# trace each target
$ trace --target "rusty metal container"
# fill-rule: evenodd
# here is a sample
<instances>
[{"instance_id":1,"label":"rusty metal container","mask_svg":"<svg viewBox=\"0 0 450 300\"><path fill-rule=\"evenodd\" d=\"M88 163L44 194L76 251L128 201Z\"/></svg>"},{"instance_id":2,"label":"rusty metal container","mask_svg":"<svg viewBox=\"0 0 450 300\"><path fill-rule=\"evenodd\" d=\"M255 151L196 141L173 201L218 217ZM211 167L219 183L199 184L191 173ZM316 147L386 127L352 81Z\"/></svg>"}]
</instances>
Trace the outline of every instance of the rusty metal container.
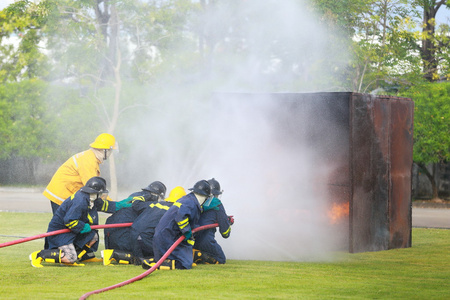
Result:
<instances>
[{"instance_id":1,"label":"rusty metal container","mask_svg":"<svg viewBox=\"0 0 450 300\"><path fill-rule=\"evenodd\" d=\"M414 103L410 99L387 96L382 96L345 92L334 92L330 93L284 93L262 94L222 93L214 95L226 105L234 101L248 101L254 106L270 104L271 108L266 117L272 120L273 126L283 133L284 143L293 144L296 139L306 139L308 144L318 150L321 161L338 162L336 174L325 178L333 202L348 203L349 210L348 231L348 251L352 253L357 252L386 250L386 249L410 247L412 222L411 203L411 182L413 135L413 115ZM322 120L314 123L310 120Z\"/></svg>"}]
</instances>

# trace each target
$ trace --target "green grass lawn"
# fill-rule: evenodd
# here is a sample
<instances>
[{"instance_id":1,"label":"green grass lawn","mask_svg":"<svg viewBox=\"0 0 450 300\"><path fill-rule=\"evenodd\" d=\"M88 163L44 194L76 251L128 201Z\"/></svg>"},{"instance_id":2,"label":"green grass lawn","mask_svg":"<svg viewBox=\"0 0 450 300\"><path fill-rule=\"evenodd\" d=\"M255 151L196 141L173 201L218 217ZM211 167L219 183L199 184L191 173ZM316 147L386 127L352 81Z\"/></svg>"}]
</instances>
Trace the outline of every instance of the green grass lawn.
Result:
<instances>
[{"instance_id":1,"label":"green grass lawn","mask_svg":"<svg viewBox=\"0 0 450 300\"><path fill-rule=\"evenodd\" d=\"M224 265L201 265L189 270L157 271L141 280L119 288L89 297L88 299L294 299L450 299L450 230L413 228L413 247L404 249L354 254L346 253L337 253L335 262L282 262L230 260ZM43 239L0 248L0 299L78 299L85 293L119 283L139 275L145 271L141 267L124 265L104 266L100 263L90 263L83 267L71 267L47 264L44 268L32 268L28 258L30 253L43 247ZM36 213L12 213L0 212L0 243L45 232L52 214ZM99 251L103 249L103 237L102 237ZM100 217L104 224L105 215Z\"/></svg>"}]
</instances>

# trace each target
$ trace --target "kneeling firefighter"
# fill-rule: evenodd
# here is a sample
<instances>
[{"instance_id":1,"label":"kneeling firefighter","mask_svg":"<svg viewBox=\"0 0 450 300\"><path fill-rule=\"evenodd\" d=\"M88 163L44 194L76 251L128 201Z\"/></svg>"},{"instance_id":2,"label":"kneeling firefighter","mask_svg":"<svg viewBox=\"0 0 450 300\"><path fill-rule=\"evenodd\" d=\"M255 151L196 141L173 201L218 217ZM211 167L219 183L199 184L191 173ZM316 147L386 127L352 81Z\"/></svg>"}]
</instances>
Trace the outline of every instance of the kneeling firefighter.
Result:
<instances>
[{"instance_id":1,"label":"kneeling firefighter","mask_svg":"<svg viewBox=\"0 0 450 300\"><path fill-rule=\"evenodd\" d=\"M170 268L183 269L191 269L193 264L193 246L195 242L191 231L198 222L202 210L201 206L211 194L211 188L209 183L205 179L197 182L191 190L192 192L181 198L165 213L156 227L153 242L154 259L144 260L142 266L145 270L151 268L182 235L185 239L175 248L164 263Z\"/></svg>"},{"instance_id":2,"label":"kneeling firefighter","mask_svg":"<svg viewBox=\"0 0 450 300\"><path fill-rule=\"evenodd\" d=\"M172 205L180 198L186 194L185 189L179 186L172 189L168 198L164 199L165 191L165 186L164 189L164 193L157 193L156 189L153 193L157 194L160 201L147 203L146 207L134 221L126 239L127 247L120 247L112 249L107 249L102 252L103 260L104 265L109 265L113 261L123 264L132 264L141 265L145 258L153 257L153 236L156 228L161 218ZM134 207L136 202L133 202L133 209Z\"/></svg>"},{"instance_id":3,"label":"kneeling firefighter","mask_svg":"<svg viewBox=\"0 0 450 300\"><path fill-rule=\"evenodd\" d=\"M131 203L131 207L119 210L106 219L105 224L130 223L133 223L138 217L151 203L155 203L164 198L166 191L166 187L161 181L154 181L146 187L141 189L142 191L132 193L128 198L121 201L127 201ZM105 249L110 249L121 250L131 252L132 248L129 239L131 227L123 227L121 228L106 228L104 231L105 245Z\"/></svg>"},{"instance_id":4,"label":"kneeling firefighter","mask_svg":"<svg viewBox=\"0 0 450 300\"><path fill-rule=\"evenodd\" d=\"M97 230L92 230L90 225L98 225L98 211L107 206L116 210L127 207L127 204L106 200L108 192L106 188L106 181L101 177L96 176L89 179L85 186L64 201L53 216L48 227L48 232L64 229L70 229L70 232L47 237L48 247L44 250L34 252L30 255L31 265L34 267L42 267L42 262L57 263L61 263L71 265L84 265L78 263L82 260L86 262L91 261L97 261L93 252L97 251L99 238ZM86 254L91 254L88 258Z\"/></svg>"},{"instance_id":5,"label":"kneeling firefighter","mask_svg":"<svg viewBox=\"0 0 450 300\"><path fill-rule=\"evenodd\" d=\"M211 187L212 196L202 205L203 211L198 222L198 226L202 226L210 224L218 223L218 229L223 238L229 238L231 231L231 226L234 222L234 218L228 216L222 203L219 198L223 192L218 181L213 178L208 181ZM193 259L195 264L224 264L226 261L226 257L221 247L215 238L216 228L211 228L195 233L195 243L193 253Z\"/></svg>"}]
</instances>

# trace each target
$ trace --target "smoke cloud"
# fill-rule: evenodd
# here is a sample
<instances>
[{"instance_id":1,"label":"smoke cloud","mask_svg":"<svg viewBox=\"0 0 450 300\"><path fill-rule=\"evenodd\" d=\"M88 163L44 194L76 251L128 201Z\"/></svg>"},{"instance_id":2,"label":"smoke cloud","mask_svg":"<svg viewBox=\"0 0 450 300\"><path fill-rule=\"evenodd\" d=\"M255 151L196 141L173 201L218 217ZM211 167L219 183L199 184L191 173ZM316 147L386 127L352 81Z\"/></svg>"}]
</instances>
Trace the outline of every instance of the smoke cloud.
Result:
<instances>
[{"instance_id":1,"label":"smoke cloud","mask_svg":"<svg viewBox=\"0 0 450 300\"><path fill-rule=\"evenodd\" d=\"M324 260L333 257L330 253L345 244L340 228L331 226L327 217L328 201L326 179L335 167L328 161L321 160L319 143L311 144L309 129L327 122L312 115L288 116L277 113L282 104L262 96L269 92L308 92L333 90L339 82L338 72L344 65L346 56L341 45L332 44L338 34L324 28L300 0L266 1L247 0L233 5L217 3L217 11L209 11L207 16L198 16L197 23L205 22L208 36L221 35L210 51L206 70L201 70L203 76L187 72L159 83L157 91L149 92L148 101L152 103L152 111L119 126L118 133L121 152L117 157L119 189L124 195L155 180L161 180L170 189L179 185L188 189L201 179L217 178L224 191L222 201L229 215L234 215L236 221L229 239L223 240L218 233L217 239L229 259L286 260ZM247 97L241 98L235 92L261 94L252 100ZM293 129L285 121L290 118L300 120ZM326 145L328 137L324 135L320 138Z\"/></svg>"}]
</instances>

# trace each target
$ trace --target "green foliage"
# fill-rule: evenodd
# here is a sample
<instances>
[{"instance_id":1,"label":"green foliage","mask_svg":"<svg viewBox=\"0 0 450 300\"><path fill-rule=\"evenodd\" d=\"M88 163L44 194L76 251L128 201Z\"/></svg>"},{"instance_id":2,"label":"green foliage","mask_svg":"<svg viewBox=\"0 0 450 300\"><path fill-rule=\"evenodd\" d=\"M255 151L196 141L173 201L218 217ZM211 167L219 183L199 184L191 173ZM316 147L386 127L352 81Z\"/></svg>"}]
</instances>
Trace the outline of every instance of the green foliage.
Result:
<instances>
[{"instance_id":1,"label":"green foliage","mask_svg":"<svg viewBox=\"0 0 450 300\"><path fill-rule=\"evenodd\" d=\"M172 71L175 65L182 68L182 64L177 64L176 59L183 59L184 55L192 56L192 52L196 51L194 42L190 38L186 37L187 21L190 15L196 6L190 0L173 0L171 1L151 1L145 2L125 1L119 4L119 17L122 23L122 30L120 37L125 45L129 45L126 41L128 38L136 48L132 49L128 47L123 48L123 53L129 53L131 59L127 61L126 69L124 73L128 80L132 79L144 84L151 84L156 81L161 74Z\"/></svg>"},{"instance_id":2,"label":"green foliage","mask_svg":"<svg viewBox=\"0 0 450 300\"><path fill-rule=\"evenodd\" d=\"M330 253L330 261L306 262L286 262L230 260L224 265L200 265L190 270L156 271L143 279L116 289L92 296L87 299L181 299L185 298L206 299L333 299L337 298L358 299L449 299L448 279L450 275L450 252L443 250L450 248L450 231L441 229L413 229L412 236L413 244L411 248L353 254L345 253ZM48 264L43 268L38 269L31 267L28 257L30 253L43 247L43 240L36 240L0 249L0 297L6 299L77 299L87 292L113 285L142 274L145 270L138 266L120 265L106 267L99 263L89 263L84 267L65 267ZM16 213L0 212L0 243L45 232L51 216L49 213ZM104 248L102 236L99 251ZM61 283L57 288L54 284Z\"/></svg>"},{"instance_id":3,"label":"green foliage","mask_svg":"<svg viewBox=\"0 0 450 300\"><path fill-rule=\"evenodd\" d=\"M101 126L100 119L96 118L95 108L85 98L78 98L78 94L68 87L59 87L55 86L50 89L49 84L40 80L34 79L0 85L0 149L0 159L15 157L21 157L33 161L41 159L52 161L66 159L77 150L86 150L89 142L94 140L95 134L90 132Z\"/></svg>"},{"instance_id":4,"label":"green foliage","mask_svg":"<svg viewBox=\"0 0 450 300\"><path fill-rule=\"evenodd\" d=\"M429 10L429 13L447 9L449 3L437 1L425 1L421 0L413 1L402 0L384 1L347 0L343 1L315 0L314 4L322 14L325 21L338 26L350 33L348 38L353 40L353 44L350 50L354 55L346 74L351 85L350 90L360 92L368 92L384 88L387 92L391 89L415 84L423 79L434 80L449 78L449 27L446 23L437 25L435 32L425 29L422 23L424 19L423 10ZM425 47L420 45L426 41L431 42ZM429 22L434 23L433 17Z\"/></svg>"},{"instance_id":5,"label":"green foliage","mask_svg":"<svg viewBox=\"0 0 450 300\"><path fill-rule=\"evenodd\" d=\"M430 83L414 86L399 95L411 98L415 101L414 116L414 156L413 160L418 163L425 164L450 161L450 82L445 82L441 83Z\"/></svg>"},{"instance_id":6,"label":"green foliage","mask_svg":"<svg viewBox=\"0 0 450 300\"><path fill-rule=\"evenodd\" d=\"M358 24L361 22L360 19L362 15L370 11L370 4L374 1L366 0L345 0L341 1L325 0L315 0L312 4L315 9L319 11L320 15L323 15L323 21L335 25L339 27L346 32L350 38L358 31Z\"/></svg>"},{"instance_id":7,"label":"green foliage","mask_svg":"<svg viewBox=\"0 0 450 300\"><path fill-rule=\"evenodd\" d=\"M37 158L46 154L48 150L45 145L48 143L48 136L46 130L48 120L45 114L46 110L46 106L43 102L43 96L46 92L47 85L43 82L38 80L31 80L15 83L0 85L0 105L1 109L0 130L0 146L2 150L0 158L6 158L12 156L28 158Z\"/></svg>"},{"instance_id":8,"label":"green foliage","mask_svg":"<svg viewBox=\"0 0 450 300\"><path fill-rule=\"evenodd\" d=\"M41 50L42 33L41 30L45 25L51 7L45 0L39 3L23 0L15 2L0 12L0 70L0 82L9 82L40 77L45 78L49 72L49 66L47 62L47 57Z\"/></svg>"},{"instance_id":9,"label":"green foliage","mask_svg":"<svg viewBox=\"0 0 450 300\"><path fill-rule=\"evenodd\" d=\"M53 84L48 90L43 101L47 108L46 114L48 121L46 132L48 138L51 142L46 156L41 158L51 161L63 161L73 155L74 153L88 149L89 145L104 128L102 120L96 108L94 103L81 93L79 89L66 84L58 85Z\"/></svg>"},{"instance_id":10,"label":"green foliage","mask_svg":"<svg viewBox=\"0 0 450 300\"><path fill-rule=\"evenodd\" d=\"M174 0L161 1L19 0L0 12L0 83L21 82L17 85L2 85L0 95L0 145L4 150L0 156L9 158L12 153L30 158L56 159L69 156L75 151L83 150L98 132L113 130L120 124L125 127L155 107L155 101L164 101L158 96L175 85L177 91L193 92L193 86L212 90L230 79L225 77L241 68L245 70L240 78L233 78L243 90L252 90L255 80L253 74L264 72L275 60L277 69L263 75L264 85L255 87L261 91L310 89L314 84L325 90L376 91L383 87L385 91L421 84L423 73L418 47L423 37L421 7L436 5L436 1L315 0L306 8L319 15L320 22L331 33L338 27L339 35L329 33L326 55L318 57L308 51L311 47L309 40L301 35L304 29L295 28L271 5L252 6L246 1L208 1ZM415 160L428 162L448 160L448 151L442 144L446 137L432 140L429 132L441 131L448 134L448 125L430 117L438 124L422 121L423 129L416 123ZM436 31L435 45L440 47L437 55L440 65L437 74L442 78L449 77L449 25L444 23ZM270 26L261 31L261 16L269 14L286 27ZM415 89L419 97L434 98L430 93L440 97L442 91L434 87L423 93L421 85ZM422 111L430 111L430 116L442 115L417 102L416 118L420 119ZM445 102L435 108L442 111L447 107ZM18 40L16 47L10 44L12 37ZM20 148L25 139L30 146ZM125 112L127 118L120 119L119 115ZM347 52L353 53L351 59L346 56ZM181 101L188 102L188 97L184 97ZM37 78L46 82L30 80Z\"/></svg>"}]
</instances>

